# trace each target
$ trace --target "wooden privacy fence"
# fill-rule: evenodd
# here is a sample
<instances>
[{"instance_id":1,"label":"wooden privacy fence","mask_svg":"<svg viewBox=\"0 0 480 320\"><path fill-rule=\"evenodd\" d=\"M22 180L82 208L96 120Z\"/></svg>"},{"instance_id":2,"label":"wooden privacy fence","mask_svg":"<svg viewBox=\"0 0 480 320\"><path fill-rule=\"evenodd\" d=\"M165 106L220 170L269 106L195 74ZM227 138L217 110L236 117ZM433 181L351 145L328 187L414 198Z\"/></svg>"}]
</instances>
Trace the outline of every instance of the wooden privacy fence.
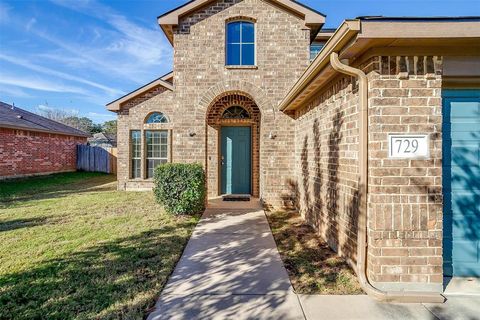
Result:
<instances>
[{"instance_id":1,"label":"wooden privacy fence","mask_svg":"<svg viewBox=\"0 0 480 320\"><path fill-rule=\"evenodd\" d=\"M113 148L106 148L107 152L109 152L110 156L110 164L111 168L110 173L115 174L117 173L117 148Z\"/></svg>"},{"instance_id":2,"label":"wooden privacy fence","mask_svg":"<svg viewBox=\"0 0 480 320\"><path fill-rule=\"evenodd\" d=\"M102 149L104 148L90 146L86 145L77 145L77 170L85 171L89 172L116 173L117 169L116 160L116 148Z\"/></svg>"}]
</instances>

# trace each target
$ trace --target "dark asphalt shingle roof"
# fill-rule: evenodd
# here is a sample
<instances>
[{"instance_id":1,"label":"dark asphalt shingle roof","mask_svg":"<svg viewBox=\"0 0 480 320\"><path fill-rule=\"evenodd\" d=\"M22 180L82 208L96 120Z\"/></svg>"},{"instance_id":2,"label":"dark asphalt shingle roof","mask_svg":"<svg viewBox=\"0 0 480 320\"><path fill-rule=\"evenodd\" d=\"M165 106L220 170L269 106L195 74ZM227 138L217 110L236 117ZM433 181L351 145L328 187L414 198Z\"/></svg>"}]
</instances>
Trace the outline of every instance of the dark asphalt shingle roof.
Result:
<instances>
[{"instance_id":1,"label":"dark asphalt shingle roof","mask_svg":"<svg viewBox=\"0 0 480 320\"><path fill-rule=\"evenodd\" d=\"M27 111L2 102L0 102L0 127L14 128L35 131L47 132L68 135L85 137L89 137L91 135L89 134L74 128Z\"/></svg>"}]
</instances>

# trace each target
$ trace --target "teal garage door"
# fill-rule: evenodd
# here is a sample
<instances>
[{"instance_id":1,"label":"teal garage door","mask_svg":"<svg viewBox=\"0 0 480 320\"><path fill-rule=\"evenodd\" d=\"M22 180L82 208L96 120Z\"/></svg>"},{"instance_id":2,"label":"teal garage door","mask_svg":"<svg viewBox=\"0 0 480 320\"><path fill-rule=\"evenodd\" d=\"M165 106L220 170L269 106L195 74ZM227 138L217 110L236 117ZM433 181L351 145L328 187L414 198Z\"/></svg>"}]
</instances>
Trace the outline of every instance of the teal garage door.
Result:
<instances>
[{"instance_id":1,"label":"teal garage door","mask_svg":"<svg viewBox=\"0 0 480 320\"><path fill-rule=\"evenodd\" d=\"M444 201L444 275L449 276L457 276L461 277L480 276L480 90L444 90L443 95L443 179Z\"/></svg>"},{"instance_id":2,"label":"teal garage door","mask_svg":"<svg viewBox=\"0 0 480 320\"><path fill-rule=\"evenodd\" d=\"M222 175L221 180L221 188L222 194L251 194L251 127L221 127L221 158L222 163L221 171Z\"/></svg>"}]
</instances>

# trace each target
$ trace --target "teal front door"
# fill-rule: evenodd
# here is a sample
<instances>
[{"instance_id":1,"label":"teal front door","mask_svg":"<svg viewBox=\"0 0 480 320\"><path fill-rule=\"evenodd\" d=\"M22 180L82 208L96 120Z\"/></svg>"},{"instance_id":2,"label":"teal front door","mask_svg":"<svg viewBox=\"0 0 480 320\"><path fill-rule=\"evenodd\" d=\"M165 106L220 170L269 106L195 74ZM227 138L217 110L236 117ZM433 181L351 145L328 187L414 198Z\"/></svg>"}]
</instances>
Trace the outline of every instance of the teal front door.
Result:
<instances>
[{"instance_id":1,"label":"teal front door","mask_svg":"<svg viewBox=\"0 0 480 320\"><path fill-rule=\"evenodd\" d=\"M222 194L251 194L251 127L221 127L221 190Z\"/></svg>"},{"instance_id":2,"label":"teal front door","mask_svg":"<svg viewBox=\"0 0 480 320\"><path fill-rule=\"evenodd\" d=\"M480 90L444 90L443 95L443 179L444 201L444 239L443 243L444 263L444 275L449 276L457 276L461 277L480 276Z\"/></svg>"}]
</instances>

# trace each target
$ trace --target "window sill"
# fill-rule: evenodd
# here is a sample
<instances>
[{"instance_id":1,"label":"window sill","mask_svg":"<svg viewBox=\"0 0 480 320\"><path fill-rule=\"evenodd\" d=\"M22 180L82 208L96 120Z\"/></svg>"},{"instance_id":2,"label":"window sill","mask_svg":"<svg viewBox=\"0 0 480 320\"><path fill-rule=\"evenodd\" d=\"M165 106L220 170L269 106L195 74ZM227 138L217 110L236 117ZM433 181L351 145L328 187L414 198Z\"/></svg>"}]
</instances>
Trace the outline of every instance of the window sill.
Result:
<instances>
[{"instance_id":1,"label":"window sill","mask_svg":"<svg viewBox=\"0 0 480 320\"><path fill-rule=\"evenodd\" d=\"M241 69L254 70L258 69L258 66L245 66L237 65L239 66L235 65L226 65L225 68L228 69Z\"/></svg>"}]
</instances>

